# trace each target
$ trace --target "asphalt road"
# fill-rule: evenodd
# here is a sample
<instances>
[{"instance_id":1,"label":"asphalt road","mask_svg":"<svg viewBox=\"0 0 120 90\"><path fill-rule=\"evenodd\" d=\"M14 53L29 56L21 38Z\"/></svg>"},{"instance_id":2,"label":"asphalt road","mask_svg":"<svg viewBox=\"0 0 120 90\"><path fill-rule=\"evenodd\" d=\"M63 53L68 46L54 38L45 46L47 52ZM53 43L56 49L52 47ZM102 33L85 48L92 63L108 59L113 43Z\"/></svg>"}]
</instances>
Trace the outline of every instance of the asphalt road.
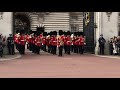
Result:
<instances>
[{"instance_id":1,"label":"asphalt road","mask_svg":"<svg viewBox=\"0 0 120 90\"><path fill-rule=\"evenodd\" d=\"M100 57L92 55L78 55L74 54L70 55L65 55L62 57L58 57L57 55L53 55L43 52L42 51L41 55L36 55L29 52L27 52L26 55L25 55L18 59L13 60L5 61L0 62L0 78L117 78L119 77L120 79L120 59L118 58L108 58Z\"/></svg>"}]
</instances>

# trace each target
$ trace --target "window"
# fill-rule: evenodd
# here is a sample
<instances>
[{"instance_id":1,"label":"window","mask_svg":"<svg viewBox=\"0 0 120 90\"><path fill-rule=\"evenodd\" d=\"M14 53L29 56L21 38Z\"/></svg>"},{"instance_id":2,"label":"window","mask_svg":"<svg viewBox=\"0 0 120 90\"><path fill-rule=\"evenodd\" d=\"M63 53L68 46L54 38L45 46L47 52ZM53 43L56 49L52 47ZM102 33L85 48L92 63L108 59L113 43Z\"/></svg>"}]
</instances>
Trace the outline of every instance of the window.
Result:
<instances>
[{"instance_id":1,"label":"window","mask_svg":"<svg viewBox=\"0 0 120 90\"><path fill-rule=\"evenodd\" d=\"M79 30L79 25L71 25L71 32L78 32Z\"/></svg>"},{"instance_id":2,"label":"window","mask_svg":"<svg viewBox=\"0 0 120 90\"><path fill-rule=\"evenodd\" d=\"M71 16L71 20L78 20L78 17L76 16Z\"/></svg>"}]
</instances>

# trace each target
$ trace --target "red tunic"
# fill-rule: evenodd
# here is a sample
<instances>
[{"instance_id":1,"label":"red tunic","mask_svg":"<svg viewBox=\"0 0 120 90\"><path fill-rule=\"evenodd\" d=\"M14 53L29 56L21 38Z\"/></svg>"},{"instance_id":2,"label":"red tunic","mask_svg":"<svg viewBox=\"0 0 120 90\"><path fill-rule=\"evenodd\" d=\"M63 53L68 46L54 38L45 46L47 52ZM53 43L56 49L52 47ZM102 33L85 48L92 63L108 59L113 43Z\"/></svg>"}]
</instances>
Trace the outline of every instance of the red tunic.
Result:
<instances>
[{"instance_id":1,"label":"red tunic","mask_svg":"<svg viewBox=\"0 0 120 90\"><path fill-rule=\"evenodd\" d=\"M35 40L35 45L37 46L41 46L41 41L40 43L41 39L40 37L36 37Z\"/></svg>"},{"instance_id":2,"label":"red tunic","mask_svg":"<svg viewBox=\"0 0 120 90\"><path fill-rule=\"evenodd\" d=\"M80 41L81 40L77 37L75 41L75 45L79 45Z\"/></svg>"},{"instance_id":3,"label":"red tunic","mask_svg":"<svg viewBox=\"0 0 120 90\"><path fill-rule=\"evenodd\" d=\"M20 36L20 39L19 40L21 45L25 45L26 40L25 42L25 36Z\"/></svg>"},{"instance_id":4,"label":"red tunic","mask_svg":"<svg viewBox=\"0 0 120 90\"><path fill-rule=\"evenodd\" d=\"M66 45L70 46L71 44L71 37L69 36L67 36L66 41Z\"/></svg>"},{"instance_id":5,"label":"red tunic","mask_svg":"<svg viewBox=\"0 0 120 90\"><path fill-rule=\"evenodd\" d=\"M85 41L86 40L82 37L80 37L80 45L82 45L83 46Z\"/></svg>"},{"instance_id":6,"label":"red tunic","mask_svg":"<svg viewBox=\"0 0 120 90\"><path fill-rule=\"evenodd\" d=\"M52 45L55 46L57 46L57 38L55 37L53 37L52 41Z\"/></svg>"},{"instance_id":7,"label":"red tunic","mask_svg":"<svg viewBox=\"0 0 120 90\"><path fill-rule=\"evenodd\" d=\"M44 36L42 39L42 44L44 44L45 46L46 42L46 38Z\"/></svg>"},{"instance_id":8,"label":"red tunic","mask_svg":"<svg viewBox=\"0 0 120 90\"><path fill-rule=\"evenodd\" d=\"M47 43L46 41L47 46L50 46L50 40L52 39L48 38L46 39Z\"/></svg>"}]
</instances>

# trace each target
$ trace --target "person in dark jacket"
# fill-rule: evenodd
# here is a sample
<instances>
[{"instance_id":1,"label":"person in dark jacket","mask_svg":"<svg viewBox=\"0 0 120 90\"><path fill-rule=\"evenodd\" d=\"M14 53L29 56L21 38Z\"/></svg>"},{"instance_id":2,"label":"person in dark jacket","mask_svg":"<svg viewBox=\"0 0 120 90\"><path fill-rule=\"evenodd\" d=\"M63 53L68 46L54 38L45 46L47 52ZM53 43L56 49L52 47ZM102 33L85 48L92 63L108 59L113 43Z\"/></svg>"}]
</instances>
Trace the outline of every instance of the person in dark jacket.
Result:
<instances>
[{"instance_id":1,"label":"person in dark jacket","mask_svg":"<svg viewBox=\"0 0 120 90\"><path fill-rule=\"evenodd\" d=\"M100 55L104 55L104 51L106 40L104 39L103 34L101 34L99 40L98 39L100 51Z\"/></svg>"},{"instance_id":2,"label":"person in dark jacket","mask_svg":"<svg viewBox=\"0 0 120 90\"><path fill-rule=\"evenodd\" d=\"M7 39L7 43L9 54L10 55L14 55L15 54L14 45L14 38L12 34L9 34L9 37Z\"/></svg>"}]
</instances>

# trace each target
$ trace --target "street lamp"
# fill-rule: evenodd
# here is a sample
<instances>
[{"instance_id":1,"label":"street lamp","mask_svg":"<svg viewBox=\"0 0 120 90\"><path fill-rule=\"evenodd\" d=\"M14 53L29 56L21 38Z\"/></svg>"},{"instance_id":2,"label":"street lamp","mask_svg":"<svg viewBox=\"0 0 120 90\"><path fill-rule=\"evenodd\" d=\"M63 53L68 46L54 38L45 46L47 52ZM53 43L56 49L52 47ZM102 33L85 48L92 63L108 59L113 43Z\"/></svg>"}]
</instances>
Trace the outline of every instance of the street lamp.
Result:
<instances>
[{"instance_id":1,"label":"street lamp","mask_svg":"<svg viewBox=\"0 0 120 90\"><path fill-rule=\"evenodd\" d=\"M3 20L3 12L0 12L0 20Z\"/></svg>"},{"instance_id":2,"label":"street lamp","mask_svg":"<svg viewBox=\"0 0 120 90\"><path fill-rule=\"evenodd\" d=\"M112 13L113 12L106 12L106 13L108 17L108 21L110 21L110 17Z\"/></svg>"}]
</instances>

